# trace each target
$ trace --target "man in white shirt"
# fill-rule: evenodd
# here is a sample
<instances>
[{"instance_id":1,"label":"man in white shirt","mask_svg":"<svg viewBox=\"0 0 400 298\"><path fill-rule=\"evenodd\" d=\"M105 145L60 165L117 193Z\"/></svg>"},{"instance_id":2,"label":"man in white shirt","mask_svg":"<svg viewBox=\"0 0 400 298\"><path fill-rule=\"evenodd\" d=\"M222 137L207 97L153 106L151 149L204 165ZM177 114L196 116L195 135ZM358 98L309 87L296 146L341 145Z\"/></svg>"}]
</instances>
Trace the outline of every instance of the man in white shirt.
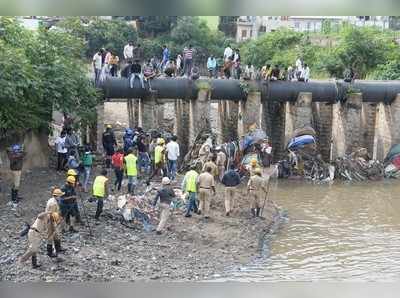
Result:
<instances>
[{"instance_id":1,"label":"man in white shirt","mask_svg":"<svg viewBox=\"0 0 400 298\"><path fill-rule=\"evenodd\" d=\"M133 53L134 47L132 42L130 42L126 45L125 45L123 53L125 60L132 60L133 58Z\"/></svg>"},{"instance_id":2,"label":"man in white shirt","mask_svg":"<svg viewBox=\"0 0 400 298\"><path fill-rule=\"evenodd\" d=\"M177 162L178 158L180 155L179 144L175 141L177 141L177 136L173 136L171 140L166 146L167 155L168 161L168 167L169 177L171 180L175 180L177 169Z\"/></svg>"},{"instance_id":3,"label":"man in white shirt","mask_svg":"<svg viewBox=\"0 0 400 298\"><path fill-rule=\"evenodd\" d=\"M310 75L310 69L307 64L304 64L304 68L302 69L300 77L301 79L301 81L308 82Z\"/></svg>"},{"instance_id":4,"label":"man in white shirt","mask_svg":"<svg viewBox=\"0 0 400 298\"><path fill-rule=\"evenodd\" d=\"M229 44L225 49L224 52L224 61L228 61L232 56L233 55L233 51L231 47L230 46Z\"/></svg>"},{"instance_id":5,"label":"man in white shirt","mask_svg":"<svg viewBox=\"0 0 400 298\"><path fill-rule=\"evenodd\" d=\"M65 145L66 138L66 134L65 131L62 131L60 136L58 136L55 142L56 149L57 153L57 171L61 171L65 169L65 167L67 160L67 148Z\"/></svg>"},{"instance_id":6,"label":"man in white shirt","mask_svg":"<svg viewBox=\"0 0 400 298\"><path fill-rule=\"evenodd\" d=\"M93 64L95 76L95 84L97 87L99 80L102 68L102 55L101 51L98 51L93 57Z\"/></svg>"}]
</instances>

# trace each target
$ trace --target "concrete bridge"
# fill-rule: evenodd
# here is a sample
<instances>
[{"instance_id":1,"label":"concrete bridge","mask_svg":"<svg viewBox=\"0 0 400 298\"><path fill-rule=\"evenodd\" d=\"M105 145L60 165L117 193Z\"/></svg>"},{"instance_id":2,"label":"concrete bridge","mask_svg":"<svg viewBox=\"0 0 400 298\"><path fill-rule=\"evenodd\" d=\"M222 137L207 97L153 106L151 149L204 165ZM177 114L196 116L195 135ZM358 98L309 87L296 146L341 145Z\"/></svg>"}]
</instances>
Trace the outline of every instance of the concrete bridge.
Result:
<instances>
[{"instance_id":1,"label":"concrete bridge","mask_svg":"<svg viewBox=\"0 0 400 298\"><path fill-rule=\"evenodd\" d=\"M244 81L215 79L211 80L205 79L194 80L177 78L153 79L151 85L154 91L150 92L147 82L143 90L137 78L132 89L128 79L109 78L102 85L106 99L115 102L126 102L130 126L138 125L146 129L162 127L162 117L164 105L168 103L174 107L174 119L173 130L185 147L193 142L194 138L201 129L208 127L213 120L217 123L218 143L226 142L231 138L243 135L252 123L266 130L272 142L275 159L281 158L285 150L285 146L295 128L310 124L317 132L319 148L324 159L329 160L348 152L357 144L366 147L374 158L382 160L391 145L400 142L400 81L356 81L351 84L340 81L289 82L283 81L268 82L262 81ZM104 105L99 105L98 110L98 135L104 130ZM218 113L215 119L211 119L211 105L217 105Z\"/></svg>"}]
</instances>

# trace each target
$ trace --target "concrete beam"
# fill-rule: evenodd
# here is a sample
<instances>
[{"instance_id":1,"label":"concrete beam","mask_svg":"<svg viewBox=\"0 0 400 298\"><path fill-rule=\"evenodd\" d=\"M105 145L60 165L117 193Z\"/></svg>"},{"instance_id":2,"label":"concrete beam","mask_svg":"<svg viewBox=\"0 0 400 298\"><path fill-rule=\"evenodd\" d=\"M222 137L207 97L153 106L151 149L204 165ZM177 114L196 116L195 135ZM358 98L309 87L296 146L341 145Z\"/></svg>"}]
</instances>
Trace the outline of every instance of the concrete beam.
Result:
<instances>
[{"instance_id":1,"label":"concrete beam","mask_svg":"<svg viewBox=\"0 0 400 298\"><path fill-rule=\"evenodd\" d=\"M391 124L391 115L390 106L379 103L376 108L375 132L374 133L373 155L373 159L377 159L383 161L391 146L392 146Z\"/></svg>"},{"instance_id":2,"label":"concrete beam","mask_svg":"<svg viewBox=\"0 0 400 298\"><path fill-rule=\"evenodd\" d=\"M190 100L189 121L189 136L190 144L192 145L198 133L204 129L210 129L210 89L203 88L199 90L197 100Z\"/></svg>"},{"instance_id":3,"label":"concrete beam","mask_svg":"<svg viewBox=\"0 0 400 298\"><path fill-rule=\"evenodd\" d=\"M257 91L250 91L247 97L246 101L240 101L238 107L238 136L241 137L247 133L250 126L255 125L259 128L261 128L261 120L260 116L261 102L261 92Z\"/></svg>"}]
</instances>

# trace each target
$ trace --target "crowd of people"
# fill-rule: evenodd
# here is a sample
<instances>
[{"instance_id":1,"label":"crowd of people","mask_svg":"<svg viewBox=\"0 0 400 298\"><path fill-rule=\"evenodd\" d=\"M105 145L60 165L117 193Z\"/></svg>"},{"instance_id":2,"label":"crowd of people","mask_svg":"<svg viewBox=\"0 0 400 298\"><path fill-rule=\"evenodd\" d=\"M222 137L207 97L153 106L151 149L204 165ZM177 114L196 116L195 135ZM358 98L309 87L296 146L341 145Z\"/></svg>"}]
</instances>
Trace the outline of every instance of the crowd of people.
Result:
<instances>
[{"instance_id":1,"label":"crowd of people","mask_svg":"<svg viewBox=\"0 0 400 298\"><path fill-rule=\"evenodd\" d=\"M102 137L104 155L101 161L101 168L95 177L91 178L96 158L89 145L82 145L75 131L70 127L65 128L55 140L55 150L57 154L57 162L56 169L61 175L65 175L65 183L61 186L54 186L51 192L52 196L47 202L45 210L39 214L34 222L26 231L28 238L28 251L19 259L23 262L31 258L33 268L39 268L37 257L42 239L47 242L47 255L52 258L63 252L61 242L63 233L78 233L77 225L83 225L81 212L84 207L83 200L97 202L94 218L100 225L104 202L110 194L125 194L129 196L138 195L137 189L139 185L161 184L153 200L153 207L158 206L160 213L159 224L155 230L157 234L162 234L170 217L172 205L177 198L174 188L180 187L185 197L186 205L184 217L192 217L195 213L207 221L211 215L210 209L217 208L212 202L217 190L217 183L224 188L225 215L230 217L235 210L235 201L238 196L238 187L243 180L238 171L238 165L228 163L226 154L221 146L203 145L201 149L202 164L192 164L186 173L182 173L182 178L177 175L178 163L181 159L179 142L176 136L156 131L146 132L139 127L126 129L121 143L116 138L111 125L107 125ZM261 217L264 197L268 191L268 180L262 177L261 167L256 160L252 160L249 170L250 174L247 186L250 210L253 217ZM22 166L25 154L21 145L15 144L9 149L10 168L14 175L11 198L13 204L18 204L22 199L18 195ZM125 176L127 183L127 189L122 183Z\"/></svg>"},{"instance_id":2,"label":"crowd of people","mask_svg":"<svg viewBox=\"0 0 400 298\"><path fill-rule=\"evenodd\" d=\"M201 73L200 69L204 69L203 65L195 65L194 61L199 61L195 59L196 49L190 44L183 48L182 52L173 57L167 45L163 45L159 57L155 56L147 60L144 59L144 53L140 43L129 42L124 48L123 53L123 59L121 62L115 51L103 48L96 53L93 58L93 65L96 85L108 76L114 77L119 76L129 78L131 87L133 87L135 80L139 80L141 88L145 88L145 82L151 91L151 79L159 76L170 77L185 77L193 79L197 79L202 75L212 78L255 80L266 80L271 81L278 80L297 81L308 82L310 75L310 67L300 58L296 60L295 64L282 69L277 65L272 66L267 64L258 69L250 64L242 65L240 50L229 45L224 49L223 56L219 57L211 55L204 62L207 73Z\"/></svg>"}]
</instances>

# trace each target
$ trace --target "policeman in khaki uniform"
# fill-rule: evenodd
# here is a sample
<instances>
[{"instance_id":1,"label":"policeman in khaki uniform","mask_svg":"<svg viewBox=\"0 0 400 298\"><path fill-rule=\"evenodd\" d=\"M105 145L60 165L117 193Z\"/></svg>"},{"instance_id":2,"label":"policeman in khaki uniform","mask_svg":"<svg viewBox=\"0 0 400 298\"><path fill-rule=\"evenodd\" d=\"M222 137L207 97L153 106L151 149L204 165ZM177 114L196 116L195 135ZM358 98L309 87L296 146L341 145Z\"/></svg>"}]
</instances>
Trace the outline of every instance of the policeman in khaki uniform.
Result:
<instances>
[{"instance_id":1,"label":"policeman in khaki uniform","mask_svg":"<svg viewBox=\"0 0 400 298\"><path fill-rule=\"evenodd\" d=\"M259 170L261 173L261 168L260 168L256 159L252 159L250 162L250 167L248 168L249 172L250 176L249 174L250 177L256 174L254 173Z\"/></svg>"},{"instance_id":2,"label":"policeman in khaki uniform","mask_svg":"<svg viewBox=\"0 0 400 298\"><path fill-rule=\"evenodd\" d=\"M221 147L219 146L216 148L217 154L216 164L218 168L218 177L220 182L221 182L225 172L226 156L227 155L223 152Z\"/></svg>"},{"instance_id":3,"label":"policeman in khaki uniform","mask_svg":"<svg viewBox=\"0 0 400 298\"><path fill-rule=\"evenodd\" d=\"M254 170L254 175L251 176L248 183L248 189L250 197L251 203L250 202L251 213L253 217L260 217L260 213L262 202L265 197L267 193L266 181L261 175L261 170L262 169L258 168Z\"/></svg>"},{"instance_id":4,"label":"policeman in khaki uniform","mask_svg":"<svg viewBox=\"0 0 400 298\"><path fill-rule=\"evenodd\" d=\"M98 200L97 201L97 207L95 217L96 220L99 220L99 218L103 210L104 200L108 195L108 185L107 170L103 169L101 172L101 175L97 176L94 181L93 184L93 197Z\"/></svg>"},{"instance_id":5,"label":"policeman in khaki uniform","mask_svg":"<svg viewBox=\"0 0 400 298\"><path fill-rule=\"evenodd\" d=\"M212 157L209 157L207 162L205 162L203 166L202 170L204 173L209 166L211 169L211 174L215 177L219 176L218 175L218 168L215 162L216 158L211 156Z\"/></svg>"},{"instance_id":6,"label":"policeman in khaki uniform","mask_svg":"<svg viewBox=\"0 0 400 298\"><path fill-rule=\"evenodd\" d=\"M205 172L199 175L197 179L197 187L199 195L200 207L200 211L206 219L209 218L209 213L211 197L212 193L215 195L216 191L215 190L215 184L214 177L212 174L212 169L211 167L207 167Z\"/></svg>"},{"instance_id":7,"label":"policeman in khaki uniform","mask_svg":"<svg viewBox=\"0 0 400 298\"><path fill-rule=\"evenodd\" d=\"M61 222L61 218L58 213L44 212L39 214L33 225L30 228L28 235L28 242L29 244L27 252L20 258L20 262L25 262L30 256L32 261L32 268L37 268L41 266L37 262L37 254L39 251L40 244L42 239L48 240L52 238L56 230L57 225Z\"/></svg>"},{"instance_id":8,"label":"policeman in khaki uniform","mask_svg":"<svg viewBox=\"0 0 400 298\"><path fill-rule=\"evenodd\" d=\"M65 250L61 248L61 238L60 225L57 225L55 229L53 237L52 237L48 239L47 248L47 255L50 257L55 257L61 252L65 251ZM60 215L60 210L58 200L58 198L62 197L65 193L63 192L58 188L54 188L52 192L52 196L47 202L45 212L56 213ZM57 254L53 254L53 242L54 243L54 247Z\"/></svg>"}]
</instances>

